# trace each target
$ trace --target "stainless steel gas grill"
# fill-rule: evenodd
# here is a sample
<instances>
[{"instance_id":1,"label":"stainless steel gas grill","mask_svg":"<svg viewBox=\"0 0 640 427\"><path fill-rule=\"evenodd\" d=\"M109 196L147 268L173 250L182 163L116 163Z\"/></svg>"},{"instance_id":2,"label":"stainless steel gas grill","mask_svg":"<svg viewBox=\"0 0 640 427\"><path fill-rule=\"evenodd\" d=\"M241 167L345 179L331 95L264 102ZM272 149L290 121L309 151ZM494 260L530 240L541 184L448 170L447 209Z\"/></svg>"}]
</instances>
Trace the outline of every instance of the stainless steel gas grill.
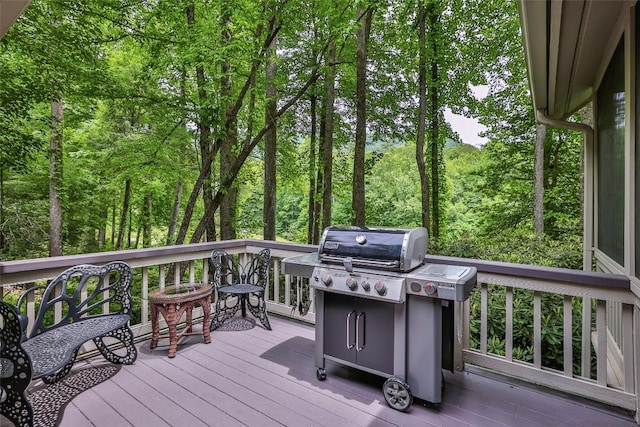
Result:
<instances>
[{"instance_id":1,"label":"stainless steel gas grill","mask_svg":"<svg viewBox=\"0 0 640 427\"><path fill-rule=\"evenodd\" d=\"M325 360L329 359L345 365L386 377L383 389L384 398L390 406L399 410L408 410L414 396L433 404L440 404L443 385L442 367L452 370L453 360L453 308L447 301L465 301L476 284L476 268L423 263L428 245L428 234L425 228L403 229L331 226L324 230L317 253L283 259L284 273L310 278L309 283L315 289L316 319L315 360L318 380L326 379Z\"/></svg>"}]
</instances>

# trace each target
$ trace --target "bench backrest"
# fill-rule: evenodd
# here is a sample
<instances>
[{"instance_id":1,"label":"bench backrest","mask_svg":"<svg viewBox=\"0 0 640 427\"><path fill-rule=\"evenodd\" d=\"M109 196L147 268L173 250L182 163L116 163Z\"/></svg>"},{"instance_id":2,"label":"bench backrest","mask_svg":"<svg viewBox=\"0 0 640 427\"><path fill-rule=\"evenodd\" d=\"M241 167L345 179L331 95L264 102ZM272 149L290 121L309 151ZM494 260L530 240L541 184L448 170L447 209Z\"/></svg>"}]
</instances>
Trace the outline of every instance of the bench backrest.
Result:
<instances>
[{"instance_id":1,"label":"bench backrest","mask_svg":"<svg viewBox=\"0 0 640 427\"><path fill-rule=\"evenodd\" d=\"M85 264L72 267L59 274L46 285L28 289L21 296L17 304L19 309L29 294L42 292L42 295L34 295L34 300L40 303L34 319L33 327L29 333L28 338L58 327L90 316L108 314L131 314L133 303L130 290L133 277L132 271L129 265L120 261L116 261L100 266ZM54 321L57 309L61 321Z\"/></svg>"}]
</instances>

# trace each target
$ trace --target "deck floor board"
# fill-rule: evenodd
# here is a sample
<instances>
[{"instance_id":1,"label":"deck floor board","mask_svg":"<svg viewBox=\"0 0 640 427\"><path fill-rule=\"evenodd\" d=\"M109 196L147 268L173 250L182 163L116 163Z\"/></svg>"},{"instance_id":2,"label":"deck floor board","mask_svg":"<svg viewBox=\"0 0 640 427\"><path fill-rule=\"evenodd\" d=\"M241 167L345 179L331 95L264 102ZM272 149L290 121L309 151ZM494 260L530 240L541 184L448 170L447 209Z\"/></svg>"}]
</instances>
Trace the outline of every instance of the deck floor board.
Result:
<instances>
[{"instance_id":1,"label":"deck floor board","mask_svg":"<svg viewBox=\"0 0 640 427\"><path fill-rule=\"evenodd\" d=\"M383 378L327 361L327 379L321 382L316 379L314 356L314 331L312 326L272 316L270 321L274 331L267 331L259 325L245 331L213 331L211 344L203 344L200 336L187 336L181 341L175 358L168 359L166 343L161 342L157 349L150 350L148 340L138 344L139 356L135 364L113 369L109 377L74 393L60 412L58 422L61 427L90 426L120 426L149 427L178 426L266 426L388 427L519 426L636 426L631 415L545 390L474 372L445 373L446 390L441 404L437 410L416 399L407 413L395 411L385 404L381 389ZM99 357L76 364L70 376L90 375L92 370L103 369L109 364ZM54 425L50 421L36 420L38 425ZM47 390L37 387L39 394Z\"/></svg>"}]
</instances>

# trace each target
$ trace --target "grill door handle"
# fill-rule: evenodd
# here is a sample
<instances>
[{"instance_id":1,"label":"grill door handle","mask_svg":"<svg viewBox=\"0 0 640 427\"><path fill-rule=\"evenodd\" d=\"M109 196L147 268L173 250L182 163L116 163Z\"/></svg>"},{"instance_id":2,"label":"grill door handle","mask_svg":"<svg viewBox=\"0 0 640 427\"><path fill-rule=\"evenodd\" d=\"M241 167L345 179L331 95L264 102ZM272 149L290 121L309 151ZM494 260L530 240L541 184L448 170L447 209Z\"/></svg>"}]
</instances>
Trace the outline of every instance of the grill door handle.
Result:
<instances>
[{"instance_id":1,"label":"grill door handle","mask_svg":"<svg viewBox=\"0 0 640 427\"><path fill-rule=\"evenodd\" d=\"M356 313L355 309L347 315L346 320L346 348L350 350L354 348L356 344L354 341L352 344L351 340L350 335L351 337L350 330L350 320L352 316L352 315L357 314ZM356 325L356 341L357 339L357 324ZM356 323L357 323L357 319L356 318Z\"/></svg>"},{"instance_id":2,"label":"grill door handle","mask_svg":"<svg viewBox=\"0 0 640 427\"><path fill-rule=\"evenodd\" d=\"M365 341L366 333L365 329L366 321L366 316L364 312L361 313L356 316L356 351L360 352L364 349L366 344ZM362 343L360 340L360 321L361 317L363 321L362 332Z\"/></svg>"}]
</instances>

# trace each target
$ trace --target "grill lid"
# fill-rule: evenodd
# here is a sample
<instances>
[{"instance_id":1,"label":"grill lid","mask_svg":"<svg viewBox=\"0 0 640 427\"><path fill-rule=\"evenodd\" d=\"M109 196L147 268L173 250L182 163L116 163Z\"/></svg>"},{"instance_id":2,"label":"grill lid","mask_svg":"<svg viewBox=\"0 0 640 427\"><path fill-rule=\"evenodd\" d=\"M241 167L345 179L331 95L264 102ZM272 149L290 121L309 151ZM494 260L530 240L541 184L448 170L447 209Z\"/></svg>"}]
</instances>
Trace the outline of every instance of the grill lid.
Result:
<instances>
[{"instance_id":1,"label":"grill lid","mask_svg":"<svg viewBox=\"0 0 640 427\"><path fill-rule=\"evenodd\" d=\"M428 245L428 234L425 228L404 229L343 226L330 226L325 229L319 245L319 259L323 262L343 264L347 270L355 266L401 271L409 271L422 264Z\"/></svg>"}]
</instances>

